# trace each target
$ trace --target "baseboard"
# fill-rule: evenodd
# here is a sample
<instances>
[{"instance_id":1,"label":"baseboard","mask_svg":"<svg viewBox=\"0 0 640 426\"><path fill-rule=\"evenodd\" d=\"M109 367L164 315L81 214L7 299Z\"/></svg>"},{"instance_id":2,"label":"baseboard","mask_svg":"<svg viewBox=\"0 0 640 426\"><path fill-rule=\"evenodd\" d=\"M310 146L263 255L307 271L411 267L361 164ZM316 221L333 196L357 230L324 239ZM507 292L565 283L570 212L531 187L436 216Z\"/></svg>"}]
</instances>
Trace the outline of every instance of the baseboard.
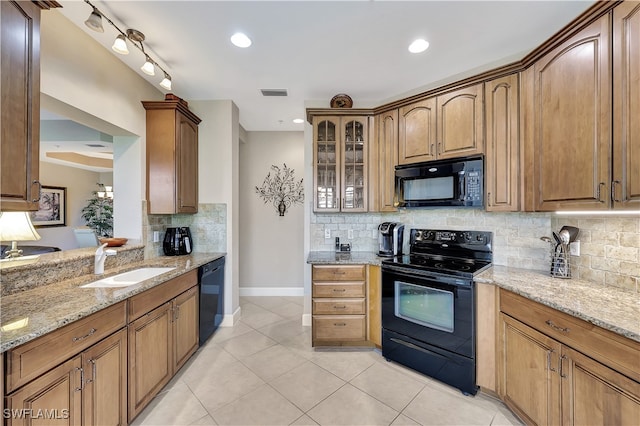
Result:
<instances>
[{"instance_id":1,"label":"baseboard","mask_svg":"<svg viewBox=\"0 0 640 426\"><path fill-rule=\"evenodd\" d=\"M305 326L311 326L312 324L312 318L311 314L303 314L302 319L302 325Z\"/></svg>"},{"instance_id":2,"label":"baseboard","mask_svg":"<svg viewBox=\"0 0 640 426\"><path fill-rule=\"evenodd\" d=\"M220 327L232 327L240 320L241 314L241 307L238 307L233 314L225 314L223 318L223 320L220 325Z\"/></svg>"},{"instance_id":3,"label":"baseboard","mask_svg":"<svg viewBox=\"0 0 640 426\"><path fill-rule=\"evenodd\" d=\"M239 297L246 296L304 296L304 287L239 287Z\"/></svg>"}]
</instances>

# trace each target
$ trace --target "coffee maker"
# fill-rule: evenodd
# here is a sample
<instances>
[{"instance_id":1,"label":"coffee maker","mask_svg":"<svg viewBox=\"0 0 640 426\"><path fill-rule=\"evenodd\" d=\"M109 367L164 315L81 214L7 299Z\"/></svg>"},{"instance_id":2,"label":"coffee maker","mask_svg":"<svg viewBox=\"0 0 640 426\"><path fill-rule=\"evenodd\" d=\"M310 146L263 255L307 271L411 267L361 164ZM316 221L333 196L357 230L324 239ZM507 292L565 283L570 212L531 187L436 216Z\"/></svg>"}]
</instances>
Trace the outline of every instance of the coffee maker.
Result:
<instances>
[{"instance_id":1,"label":"coffee maker","mask_svg":"<svg viewBox=\"0 0 640 426\"><path fill-rule=\"evenodd\" d=\"M404 225L396 222L384 222L379 225L378 229L379 233L378 237L379 243L379 250L378 255L382 257L391 257L399 255L402 255L403 238L404 230Z\"/></svg>"},{"instance_id":2,"label":"coffee maker","mask_svg":"<svg viewBox=\"0 0 640 426\"><path fill-rule=\"evenodd\" d=\"M170 256L191 254L192 250L192 240L189 227L167 227L163 243L163 251L165 255Z\"/></svg>"}]
</instances>

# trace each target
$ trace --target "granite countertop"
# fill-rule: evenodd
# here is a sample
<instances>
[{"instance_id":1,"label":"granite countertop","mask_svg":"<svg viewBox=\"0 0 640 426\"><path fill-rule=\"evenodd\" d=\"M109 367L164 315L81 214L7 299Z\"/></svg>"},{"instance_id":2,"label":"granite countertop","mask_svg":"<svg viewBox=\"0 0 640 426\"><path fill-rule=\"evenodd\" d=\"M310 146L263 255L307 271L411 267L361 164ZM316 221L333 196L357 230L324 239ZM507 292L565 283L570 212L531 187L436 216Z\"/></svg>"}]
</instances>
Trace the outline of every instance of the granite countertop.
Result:
<instances>
[{"instance_id":1,"label":"granite countertop","mask_svg":"<svg viewBox=\"0 0 640 426\"><path fill-rule=\"evenodd\" d=\"M103 277L106 277L141 267L174 267L174 270L132 286L121 288L79 288L79 286L101 278L94 275L87 275L39 287L2 297L0 304L0 324L4 327L18 321L26 320L27 324L16 330L0 331L0 352L4 352L98 311L158 285L166 281L195 269L204 264L225 256L225 253L195 253L185 256L159 256L108 270Z\"/></svg>"},{"instance_id":2,"label":"granite countertop","mask_svg":"<svg viewBox=\"0 0 640 426\"><path fill-rule=\"evenodd\" d=\"M382 261L384 258L378 256L375 252L363 251L337 252L333 251L310 251L306 263L313 264L367 264L380 266Z\"/></svg>"},{"instance_id":3,"label":"granite countertop","mask_svg":"<svg viewBox=\"0 0 640 426\"><path fill-rule=\"evenodd\" d=\"M631 339L640 342L640 293L577 279L564 279L554 278L543 272L495 265L475 277L476 282L490 283L540 303Z\"/></svg>"}]
</instances>

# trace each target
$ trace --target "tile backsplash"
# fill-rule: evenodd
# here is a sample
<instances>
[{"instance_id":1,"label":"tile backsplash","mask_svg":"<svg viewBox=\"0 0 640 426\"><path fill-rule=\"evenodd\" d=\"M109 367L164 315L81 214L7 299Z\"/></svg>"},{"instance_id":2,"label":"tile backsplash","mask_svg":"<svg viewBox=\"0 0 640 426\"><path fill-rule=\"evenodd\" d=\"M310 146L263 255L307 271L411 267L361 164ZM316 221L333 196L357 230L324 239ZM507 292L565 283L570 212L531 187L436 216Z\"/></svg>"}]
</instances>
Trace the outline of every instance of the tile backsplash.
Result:
<instances>
[{"instance_id":1,"label":"tile backsplash","mask_svg":"<svg viewBox=\"0 0 640 426\"><path fill-rule=\"evenodd\" d=\"M150 215L146 213L146 202L143 202L143 240L145 244L145 257L157 255L163 255L162 242L167 227L189 226L192 235L194 252L226 252L226 240L227 204L199 204L197 214L178 214L174 215L164 214L156 214ZM160 242L153 242L153 234L155 230L161 233Z\"/></svg>"},{"instance_id":2,"label":"tile backsplash","mask_svg":"<svg viewBox=\"0 0 640 426\"><path fill-rule=\"evenodd\" d=\"M625 288L634 291L638 291L640 253L640 219L627 217L603 217L595 218L558 216L552 213L490 213L477 209L407 209L394 213L332 214L312 214L310 228L311 239L310 250L334 250L335 238L339 236L341 243L351 243L353 251L378 251L377 228L381 222L392 221L405 224L404 252L408 253L408 237L410 228L420 228L492 231L494 236L493 250L494 264L535 270L548 271L550 262L550 245L540 240L540 236L551 236L552 230L559 230L563 224L580 227L581 257L572 256L573 267L572 272L574 277L602 284ZM325 239L325 229L330 229L331 239ZM353 230L353 239L347 239L349 230Z\"/></svg>"}]
</instances>

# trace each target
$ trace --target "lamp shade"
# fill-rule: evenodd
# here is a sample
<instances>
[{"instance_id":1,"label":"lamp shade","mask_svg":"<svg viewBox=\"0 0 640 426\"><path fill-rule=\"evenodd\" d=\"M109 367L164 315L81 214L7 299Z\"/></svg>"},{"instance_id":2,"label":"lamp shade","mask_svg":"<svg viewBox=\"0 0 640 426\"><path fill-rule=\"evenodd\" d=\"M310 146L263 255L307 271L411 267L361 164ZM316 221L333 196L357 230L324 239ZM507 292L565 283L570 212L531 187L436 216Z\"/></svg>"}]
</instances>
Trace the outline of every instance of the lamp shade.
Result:
<instances>
[{"instance_id":1,"label":"lamp shade","mask_svg":"<svg viewBox=\"0 0 640 426\"><path fill-rule=\"evenodd\" d=\"M160 82L160 86L166 89L167 90L171 90L172 86L172 82L170 77L165 73L165 75L164 79Z\"/></svg>"},{"instance_id":2,"label":"lamp shade","mask_svg":"<svg viewBox=\"0 0 640 426\"><path fill-rule=\"evenodd\" d=\"M142 67L141 68L141 69L144 73L148 75L153 76L155 75L155 69L154 65L151 61L150 58L147 57L146 61Z\"/></svg>"},{"instance_id":3,"label":"lamp shade","mask_svg":"<svg viewBox=\"0 0 640 426\"><path fill-rule=\"evenodd\" d=\"M101 15L97 11L95 7L94 8L89 17L85 22L85 25L95 31L100 33L104 32L104 29L102 25L102 19Z\"/></svg>"},{"instance_id":4,"label":"lamp shade","mask_svg":"<svg viewBox=\"0 0 640 426\"><path fill-rule=\"evenodd\" d=\"M112 50L120 54L126 55L129 54L125 38L122 34L121 34L116 37L116 38L113 45L112 46Z\"/></svg>"},{"instance_id":5,"label":"lamp shade","mask_svg":"<svg viewBox=\"0 0 640 426\"><path fill-rule=\"evenodd\" d=\"M36 231L31 222L28 212L0 212L0 241L32 241L42 239Z\"/></svg>"}]
</instances>

